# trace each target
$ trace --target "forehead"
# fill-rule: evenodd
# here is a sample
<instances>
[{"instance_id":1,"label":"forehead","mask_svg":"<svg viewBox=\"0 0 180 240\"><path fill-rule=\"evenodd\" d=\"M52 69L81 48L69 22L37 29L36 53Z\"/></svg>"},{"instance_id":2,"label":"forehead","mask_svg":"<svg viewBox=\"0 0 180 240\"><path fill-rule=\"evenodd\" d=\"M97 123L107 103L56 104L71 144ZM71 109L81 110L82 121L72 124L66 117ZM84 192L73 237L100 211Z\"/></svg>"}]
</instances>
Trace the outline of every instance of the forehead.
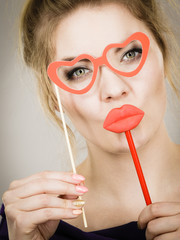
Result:
<instances>
[{"instance_id":1,"label":"forehead","mask_svg":"<svg viewBox=\"0 0 180 240\"><path fill-rule=\"evenodd\" d=\"M55 42L56 46L56 60L60 60L67 57L72 56L77 56L85 53L97 57L101 55L104 49L108 44L115 43L121 43L125 40L131 35L136 32L145 32L148 36L148 29L146 28L144 23L138 20L123 6L119 4L107 4L102 6L94 7L81 7L76 10L71 14L64 18L59 24L57 29Z\"/></svg>"}]
</instances>

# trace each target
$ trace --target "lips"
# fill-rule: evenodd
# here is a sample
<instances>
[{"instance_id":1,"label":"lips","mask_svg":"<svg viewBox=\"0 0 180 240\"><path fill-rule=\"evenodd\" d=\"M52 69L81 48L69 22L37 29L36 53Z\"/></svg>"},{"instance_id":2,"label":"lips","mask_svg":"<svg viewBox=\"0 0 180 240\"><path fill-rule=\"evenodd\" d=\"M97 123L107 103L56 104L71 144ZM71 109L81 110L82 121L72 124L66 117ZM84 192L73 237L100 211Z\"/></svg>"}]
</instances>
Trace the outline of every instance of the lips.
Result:
<instances>
[{"instance_id":1,"label":"lips","mask_svg":"<svg viewBox=\"0 0 180 240\"><path fill-rule=\"evenodd\" d=\"M131 130L138 126L138 125L141 121L144 115L144 112L138 108L132 105L126 104L122 106L123 107L113 109L109 112L104 122L103 127L104 128L109 131L115 132L116 133L120 133L125 132L129 130Z\"/></svg>"}]
</instances>

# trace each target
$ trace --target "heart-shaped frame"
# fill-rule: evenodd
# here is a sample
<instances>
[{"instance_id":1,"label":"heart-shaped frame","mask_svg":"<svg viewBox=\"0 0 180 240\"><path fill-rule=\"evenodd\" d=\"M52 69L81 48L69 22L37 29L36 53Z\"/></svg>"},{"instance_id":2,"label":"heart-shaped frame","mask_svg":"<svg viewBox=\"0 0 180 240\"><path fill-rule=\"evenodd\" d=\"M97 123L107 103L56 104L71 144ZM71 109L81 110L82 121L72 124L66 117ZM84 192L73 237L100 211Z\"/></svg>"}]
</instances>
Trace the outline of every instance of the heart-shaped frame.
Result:
<instances>
[{"instance_id":1,"label":"heart-shaped frame","mask_svg":"<svg viewBox=\"0 0 180 240\"><path fill-rule=\"evenodd\" d=\"M133 34L127 39L122 43L116 43L110 44L105 48L101 57L95 58L90 55L86 54L82 54L71 61L56 61L49 64L47 71L47 73L50 79L59 87L71 93L76 94L83 94L89 91L93 85L95 81L99 66L104 65L104 64L110 69L114 72L120 75L127 77L132 77L138 74L139 72L142 68L145 62L147 57L150 44L149 37L148 39L147 35L141 32L137 32ZM80 90L71 89L60 80L57 73L57 69L62 66L72 66L82 59L87 59L91 61L94 68L92 79L88 86ZM134 70L130 72L123 72L118 70L111 65L108 61L107 57L107 53L110 49L115 48L123 48L133 41L134 40L139 40L142 45L142 53L141 60L137 68Z\"/></svg>"}]
</instances>

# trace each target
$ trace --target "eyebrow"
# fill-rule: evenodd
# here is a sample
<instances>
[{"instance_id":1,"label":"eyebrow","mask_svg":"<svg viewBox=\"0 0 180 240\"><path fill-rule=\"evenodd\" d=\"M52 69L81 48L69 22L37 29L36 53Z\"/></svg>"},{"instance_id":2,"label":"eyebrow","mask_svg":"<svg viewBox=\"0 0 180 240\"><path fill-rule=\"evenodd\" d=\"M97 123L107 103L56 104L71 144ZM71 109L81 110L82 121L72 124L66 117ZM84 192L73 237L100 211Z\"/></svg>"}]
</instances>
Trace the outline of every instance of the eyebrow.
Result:
<instances>
[{"instance_id":1,"label":"eyebrow","mask_svg":"<svg viewBox=\"0 0 180 240\"><path fill-rule=\"evenodd\" d=\"M78 57L79 56L81 55L79 55L77 56L73 57L75 56L70 57L66 57L61 60L62 61L71 61ZM88 59L83 58L85 59L81 59L77 62L85 61L83 62L90 62L90 60Z\"/></svg>"},{"instance_id":2,"label":"eyebrow","mask_svg":"<svg viewBox=\"0 0 180 240\"><path fill-rule=\"evenodd\" d=\"M77 57L66 57L61 60L62 61L71 61L75 59Z\"/></svg>"},{"instance_id":3,"label":"eyebrow","mask_svg":"<svg viewBox=\"0 0 180 240\"><path fill-rule=\"evenodd\" d=\"M115 53L119 52L120 51L124 48L128 47L130 44L130 47L133 43L134 45L134 43L136 40L136 39L132 41L125 46L126 47L121 48L119 47L115 48Z\"/></svg>"}]
</instances>

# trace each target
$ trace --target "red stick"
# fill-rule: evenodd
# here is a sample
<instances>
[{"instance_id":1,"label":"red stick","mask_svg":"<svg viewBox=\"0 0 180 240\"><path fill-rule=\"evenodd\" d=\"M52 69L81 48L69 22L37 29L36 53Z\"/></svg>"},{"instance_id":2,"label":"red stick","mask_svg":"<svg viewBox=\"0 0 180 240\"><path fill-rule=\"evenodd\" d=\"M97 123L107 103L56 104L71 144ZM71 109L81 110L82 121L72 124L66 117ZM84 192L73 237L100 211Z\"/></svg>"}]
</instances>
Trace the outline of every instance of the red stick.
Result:
<instances>
[{"instance_id":1,"label":"red stick","mask_svg":"<svg viewBox=\"0 0 180 240\"><path fill-rule=\"evenodd\" d=\"M152 203L149 193L144 176L142 170L139 160L136 150L133 140L130 130L125 132L128 143L133 160L136 170L139 180L143 193L146 203L146 205L150 205Z\"/></svg>"}]
</instances>

